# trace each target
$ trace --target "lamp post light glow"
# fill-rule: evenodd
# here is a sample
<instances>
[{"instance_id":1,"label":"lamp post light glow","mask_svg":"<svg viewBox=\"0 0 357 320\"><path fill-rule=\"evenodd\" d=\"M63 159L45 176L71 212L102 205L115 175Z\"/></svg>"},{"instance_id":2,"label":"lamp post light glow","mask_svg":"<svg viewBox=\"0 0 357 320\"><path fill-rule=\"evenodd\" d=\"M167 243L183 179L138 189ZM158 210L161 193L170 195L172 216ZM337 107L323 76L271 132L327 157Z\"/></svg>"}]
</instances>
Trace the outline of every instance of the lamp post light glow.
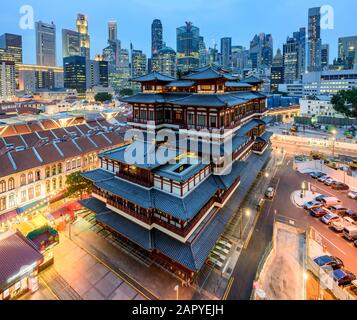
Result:
<instances>
[{"instance_id":1,"label":"lamp post light glow","mask_svg":"<svg viewBox=\"0 0 357 320\"><path fill-rule=\"evenodd\" d=\"M334 159L335 155L335 148L336 136L337 132L336 129L333 129L331 132L333 136L332 141L332 156Z\"/></svg>"}]
</instances>

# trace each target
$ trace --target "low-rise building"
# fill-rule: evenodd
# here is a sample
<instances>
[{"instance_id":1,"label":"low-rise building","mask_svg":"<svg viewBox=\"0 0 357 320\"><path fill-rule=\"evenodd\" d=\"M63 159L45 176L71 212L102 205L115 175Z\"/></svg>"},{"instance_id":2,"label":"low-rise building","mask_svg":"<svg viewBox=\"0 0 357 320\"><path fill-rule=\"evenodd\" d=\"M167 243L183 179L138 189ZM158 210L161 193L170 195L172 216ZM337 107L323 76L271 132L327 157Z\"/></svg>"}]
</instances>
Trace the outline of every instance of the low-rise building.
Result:
<instances>
[{"instance_id":1,"label":"low-rise building","mask_svg":"<svg viewBox=\"0 0 357 320\"><path fill-rule=\"evenodd\" d=\"M301 116L315 117L316 116L343 117L345 117L339 113L335 110L331 101L331 96L306 96L308 97L301 98L299 102L300 104L300 112Z\"/></svg>"}]
</instances>

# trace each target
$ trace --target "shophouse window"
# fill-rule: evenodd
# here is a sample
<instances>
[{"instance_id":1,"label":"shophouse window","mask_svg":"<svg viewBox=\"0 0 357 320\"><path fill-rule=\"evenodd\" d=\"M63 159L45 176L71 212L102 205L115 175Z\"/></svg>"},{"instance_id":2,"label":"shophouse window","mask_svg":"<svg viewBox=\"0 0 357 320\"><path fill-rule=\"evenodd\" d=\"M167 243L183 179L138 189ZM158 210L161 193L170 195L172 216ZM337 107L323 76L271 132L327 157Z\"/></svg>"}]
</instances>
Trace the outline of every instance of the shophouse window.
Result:
<instances>
[{"instance_id":1,"label":"shophouse window","mask_svg":"<svg viewBox=\"0 0 357 320\"><path fill-rule=\"evenodd\" d=\"M48 167L46 167L45 172L45 177L48 178L50 177L50 168Z\"/></svg>"},{"instance_id":2,"label":"shophouse window","mask_svg":"<svg viewBox=\"0 0 357 320\"><path fill-rule=\"evenodd\" d=\"M62 189L63 187L63 179L61 175L59 178L59 189Z\"/></svg>"},{"instance_id":3,"label":"shophouse window","mask_svg":"<svg viewBox=\"0 0 357 320\"><path fill-rule=\"evenodd\" d=\"M26 190L22 190L24 191L21 191L21 202L26 202L27 199L26 194Z\"/></svg>"},{"instance_id":4,"label":"shophouse window","mask_svg":"<svg viewBox=\"0 0 357 320\"><path fill-rule=\"evenodd\" d=\"M6 197L1 197L0 200L0 211L6 210Z\"/></svg>"},{"instance_id":5,"label":"shophouse window","mask_svg":"<svg viewBox=\"0 0 357 320\"><path fill-rule=\"evenodd\" d=\"M46 192L49 193L50 193L51 189L51 185L50 180L47 180L46 183Z\"/></svg>"},{"instance_id":6,"label":"shophouse window","mask_svg":"<svg viewBox=\"0 0 357 320\"><path fill-rule=\"evenodd\" d=\"M32 183L34 178L33 177L33 172L29 172L28 175L28 183Z\"/></svg>"},{"instance_id":7,"label":"shophouse window","mask_svg":"<svg viewBox=\"0 0 357 320\"><path fill-rule=\"evenodd\" d=\"M24 174L23 173L20 177L20 185L22 186L26 185L26 175Z\"/></svg>"},{"instance_id":8,"label":"shophouse window","mask_svg":"<svg viewBox=\"0 0 357 320\"><path fill-rule=\"evenodd\" d=\"M0 183L0 193L2 193L6 192L6 183L3 179Z\"/></svg>"},{"instance_id":9,"label":"shophouse window","mask_svg":"<svg viewBox=\"0 0 357 320\"><path fill-rule=\"evenodd\" d=\"M36 197L39 197L41 194L41 185L39 184L35 186L35 191Z\"/></svg>"},{"instance_id":10,"label":"shophouse window","mask_svg":"<svg viewBox=\"0 0 357 320\"><path fill-rule=\"evenodd\" d=\"M10 190L14 190L15 188L15 182L14 178L10 178L8 182L8 189Z\"/></svg>"},{"instance_id":11,"label":"shophouse window","mask_svg":"<svg viewBox=\"0 0 357 320\"><path fill-rule=\"evenodd\" d=\"M66 163L66 171L70 171L71 169L71 163L72 162L68 161Z\"/></svg>"},{"instance_id":12,"label":"shophouse window","mask_svg":"<svg viewBox=\"0 0 357 320\"><path fill-rule=\"evenodd\" d=\"M81 167L81 159L79 158L77 158L77 168Z\"/></svg>"},{"instance_id":13,"label":"shophouse window","mask_svg":"<svg viewBox=\"0 0 357 320\"><path fill-rule=\"evenodd\" d=\"M55 177L52 181L52 189L55 190L57 189L57 182Z\"/></svg>"},{"instance_id":14,"label":"shophouse window","mask_svg":"<svg viewBox=\"0 0 357 320\"><path fill-rule=\"evenodd\" d=\"M34 188L32 187L28 189L28 196L29 200L32 200L34 197Z\"/></svg>"},{"instance_id":15,"label":"shophouse window","mask_svg":"<svg viewBox=\"0 0 357 320\"><path fill-rule=\"evenodd\" d=\"M59 163L57 166L57 170L58 174L61 174L62 172L62 163Z\"/></svg>"},{"instance_id":16,"label":"shophouse window","mask_svg":"<svg viewBox=\"0 0 357 320\"><path fill-rule=\"evenodd\" d=\"M12 193L9 197L9 208L11 208L15 207L16 204L15 199L15 195L13 194Z\"/></svg>"},{"instance_id":17,"label":"shophouse window","mask_svg":"<svg viewBox=\"0 0 357 320\"><path fill-rule=\"evenodd\" d=\"M40 181L41 179L41 173L38 169L38 171L36 171L35 176L36 181Z\"/></svg>"}]
</instances>

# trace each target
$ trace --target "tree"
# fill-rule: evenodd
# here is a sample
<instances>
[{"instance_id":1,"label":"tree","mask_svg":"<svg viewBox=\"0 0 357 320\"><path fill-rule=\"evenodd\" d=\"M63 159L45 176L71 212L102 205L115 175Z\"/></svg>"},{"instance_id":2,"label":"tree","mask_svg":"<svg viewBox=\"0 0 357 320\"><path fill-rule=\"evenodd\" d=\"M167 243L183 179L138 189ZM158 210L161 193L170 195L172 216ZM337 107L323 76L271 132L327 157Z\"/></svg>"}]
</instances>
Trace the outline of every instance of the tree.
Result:
<instances>
[{"instance_id":1,"label":"tree","mask_svg":"<svg viewBox=\"0 0 357 320\"><path fill-rule=\"evenodd\" d=\"M357 89L355 88L351 90L344 90L340 91L332 97L331 102L333 105L334 109L338 112L343 114L348 117L353 117L353 118L357 117Z\"/></svg>"},{"instance_id":2,"label":"tree","mask_svg":"<svg viewBox=\"0 0 357 320\"><path fill-rule=\"evenodd\" d=\"M111 101L112 99L112 95L106 92L100 92L95 95L95 101L98 102L102 102L102 103L106 101Z\"/></svg>"},{"instance_id":3,"label":"tree","mask_svg":"<svg viewBox=\"0 0 357 320\"><path fill-rule=\"evenodd\" d=\"M120 95L123 96L132 96L134 93L132 89L130 88L124 88L120 91Z\"/></svg>"},{"instance_id":4,"label":"tree","mask_svg":"<svg viewBox=\"0 0 357 320\"><path fill-rule=\"evenodd\" d=\"M83 196L83 195L92 191L93 183L89 180L85 178L80 174L82 173L78 171L71 174L67 177L66 184L67 190L65 196L66 197L80 197L81 200Z\"/></svg>"}]
</instances>

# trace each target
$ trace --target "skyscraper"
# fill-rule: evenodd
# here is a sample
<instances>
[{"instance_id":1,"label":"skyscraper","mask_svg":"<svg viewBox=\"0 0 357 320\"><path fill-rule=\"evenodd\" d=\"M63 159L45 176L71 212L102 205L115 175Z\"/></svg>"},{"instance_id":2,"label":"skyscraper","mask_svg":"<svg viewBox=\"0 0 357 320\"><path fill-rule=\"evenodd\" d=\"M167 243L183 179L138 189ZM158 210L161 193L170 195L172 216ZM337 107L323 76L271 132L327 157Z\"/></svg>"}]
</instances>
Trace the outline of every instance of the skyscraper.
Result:
<instances>
[{"instance_id":1,"label":"skyscraper","mask_svg":"<svg viewBox=\"0 0 357 320\"><path fill-rule=\"evenodd\" d=\"M273 59L271 71L271 90L272 92L277 91L279 84L283 84L284 82L284 58L280 49L278 49L276 54Z\"/></svg>"},{"instance_id":2,"label":"skyscraper","mask_svg":"<svg viewBox=\"0 0 357 320\"><path fill-rule=\"evenodd\" d=\"M96 86L108 87L108 76L109 78L108 69L108 62L104 60L102 55L97 55L95 59L96 60L86 60L86 85L87 89L92 88Z\"/></svg>"},{"instance_id":3,"label":"skyscraper","mask_svg":"<svg viewBox=\"0 0 357 320\"><path fill-rule=\"evenodd\" d=\"M225 38L221 38L221 50L222 64L223 68L227 69L231 69L232 48L232 38L228 37L223 37Z\"/></svg>"},{"instance_id":4,"label":"skyscraper","mask_svg":"<svg viewBox=\"0 0 357 320\"><path fill-rule=\"evenodd\" d=\"M90 37L88 31L88 20L86 16L82 14L78 14L76 24L76 31L80 33L80 43L81 55L85 57L88 61L90 58Z\"/></svg>"},{"instance_id":5,"label":"skyscraper","mask_svg":"<svg viewBox=\"0 0 357 320\"><path fill-rule=\"evenodd\" d=\"M250 58L252 62L252 68L257 70L264 66L269 67L272 65L273 53L273 39L271 34L266 34L262 33L258 35L255 35L253 39L250 44Z\"/></svg>"},{"instance_id":6,"label":"skyscraper","mask_svg":"<svg viewBox=\"0 0 357 320\"><path fill-rule=\"evenodd\" d=\"M193 26L192 22L186 22L185 26L180 27L176 29L177 37L177 68L182 71L187 71L191 69L199 68L199 50L200 36L200 32L198 27Z\"/></svg>"},{"instance_id":7,"label":"skyscraper","mask_svg":"<svg viewBox=\"0 0 357 320\"><path fill-rule=\"evenodd\" d=\"M140 50L136 50L132 49L131 52L131 76L134 77L138 77L147 74L147 59L145 54Z\"/></svg>"},{"instance_id":8,"label":"skyscraper","mask_svg":"<svg viewBox=\"0 0 357 320\"><path fill-rule=\"evenodd\" d=\"M176 77L176 53L172 48L168 47L163 47L159 52L156 59L154 69L155 67L155 71L157 71L164 75L172 77Z\"/></svg>"},{"instance_id":9,"label":"skyscraper","mask_svg":"<svg viewBox=\"0 0 357 320\"><path fill-rule=\"evenodd\" d=\"M329 44L323 44L321 47L321 67L324 69L328 67L329 65Z\"/></svg>"},{"instance_id":10,"label":"skyscraper","mask_svg":"<svg viewBox=\"0 0 357 320\"><path fill-rule=\"evenodd\" d=\"M16 82L15 73L16 75L15 66L15 62L11 61L6 61L0 60L0 101L9 100L13 97L15 96Z\"/></svg>"},{"instance_id":11,"label":"skyscraper","mask_svg":"<svg viewBox=\"0 0 357 320\"><path fill-rule=\"evenodd\" d=\"M117 39L117 22L115 21L109 21L108 24L108 41L116 41Z\"/></svg>"},{"instance_id":12,"label":"skyscraper","mask_svg":"<svg viewBox=\"0 0 357 320\"><path fill-rule=\"evenodd\" d=\"M284 77L285 83L291 84L292 83L300 78L299 69L299 40L293 37L288 37L286 41L283 46L284 72Z\"/></svg>"},{"instance_id":13,"label":"skyscraper","mask_svg":"<svg viewBox=\"0 0 357 320\"><path fill-rule=\"evenodd\" d=\"M338 43L338 57L346 68L352 69L353 65L357 63L357 36L352 36L348 37L343 37L339 38Z\"/></svg>"},{"instance_id":14,"label":"skyscraper","mask_svg":"<svg viewBox=\"0 0 357 320\"><path fill-rule=\"evenodd\" d=\"M48 66L56 66L56 27L52 21L50 24L40 21L36 23L36 57L37 65Z\"/></svg>"},{"instance_id":15,"label":"skyscraper","mask_svg":"<svg viewBox=\"0 0 357 320\"><path fill-rule=\"evenodd\" d=\"M299 42L299 68L298 73L301 74L305 73L306 69L306 29L305 27L301 27L299 30L299 31L293 33L293 37Z\"/></svg>"},{"instance_id":16,"label":"skyscraper","mask_svg":"<svg viewBox=\"0 0 357 320\"><path fill-rule=\"evenodd\" d=\"M308 12L308 70L312 71L321 70L321 24L320 26L321 20L320 7L316 7L314 8L310 8Z\"/></svg>"},{"instance_id":17,"label":"skyscraper","mask_svg":"<svg viewBox=\"0 0 357 320\"><path fill-rule=\"evenodd\" d=\"M16 79L16 88L20 87L19 86L19 77L18 68L20 64L22 64L23 60L22 39L20 35L5 33L0 38L0 60L7 61L11 61L15 63L15 67L16 73L15 77Z\"/></svg>"},{"instance_id":18,"label":"skyscraper","mask_svg":"<svg viewBox=\"0 0 357 320\"><path fill-rule=\"evenodd\" d=\"M206 46L203 35L202 37L201 35L199 38L199 67L203 67L209 64L209 52L206 47Z\"/></svg>"},{"instance_id":19,"label":"skyscraper","mask_svg":"<svg viewBox=\"0 0 357 320\"><path fill-rule=\"evenodd\" d=\"M63 58L71 56L76 56L81 55L80 42L80 33L71 30L63 29L62 32L62 54Z\"/></svg>"},{"instance_id":20,"label":"skyscraper","mask_svg":"<svg viewBox=\"0 0 357 320\"><path fill-rule=\"evenodd\" d=\"M163 47L163 29L161 21L157 19L156 19L152 22L151 29L152 51L152 58L158 55L158 53Z\"/></svg>"},{"instance_id":21,"label":"skyscraper","mask_svg":"<svg viewBox=\"0 0 357 320\"><path fill-rule=\"evenodd\" d=\"M70 89L76 89L80 97L84 97L86 90L87 86L86 79L86 57L82 56L70 56L72 57L67 57L63 59L64 79L64 87Z\"/></svg>"}]
</instances>

